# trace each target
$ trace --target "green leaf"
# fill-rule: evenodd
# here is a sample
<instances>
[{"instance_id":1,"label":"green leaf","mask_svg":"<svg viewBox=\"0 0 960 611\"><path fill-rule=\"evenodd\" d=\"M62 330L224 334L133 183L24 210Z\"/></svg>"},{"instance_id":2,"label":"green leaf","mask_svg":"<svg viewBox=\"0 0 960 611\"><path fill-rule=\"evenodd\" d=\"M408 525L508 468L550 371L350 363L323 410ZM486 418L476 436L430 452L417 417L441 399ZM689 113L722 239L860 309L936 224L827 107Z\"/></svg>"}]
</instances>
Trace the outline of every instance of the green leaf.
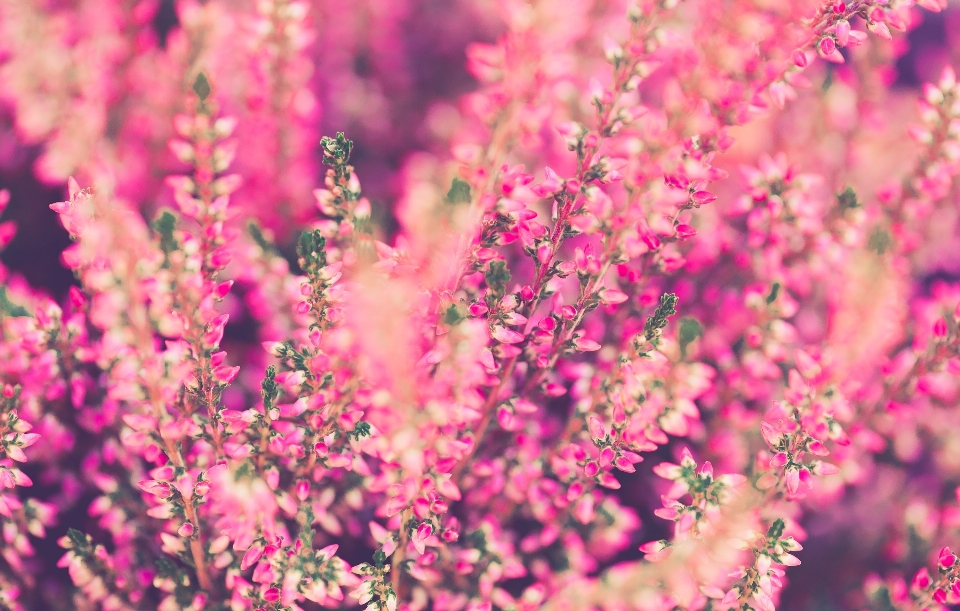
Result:
<instances>
[{"instance_id":1,"label":"green leaf","mask_svg":"<svg viewBox=\"0 0 960 611\"><path fill-rule=\"evenodd\" d=\"M774 282L771 287L771 291L766 299L766 304L772 304L777 299L781 285L779 282Z\"/></svg>"},{"instance_id":2,"label":"green leaf","mask_svg":"<svg viewBox=\"0 0 960 611\"><path fill-rule=\"evenodd\" d=\"M325 239L318 229L301 233L297 248L297 252L300 258L300 264L304 271L309 275L314 272L327 265L325 247L326 243Z\"/></svg>"},{"instance_id":3,"label":"green leaf","mask_svg":"<svg viewBox=\"0 0 960 611\"><path fill-rule=\"evenodd\" d=\"M851 187L847 187L843 192L837 194L837 199L840 206L843 210L859 207L860 205L855 192Z\"/></svg>"},{"instance_id":4,"label":"green leaf","mask_svg":"<svg viewBox=\"0 0 960 611\"><path fill-rule=\"evenodd\" d=\"M348 163L353 147L353 142L345 137L342 132L337 132L335 137L324 136L321 140L321 145L324 164L332 166L342 166Z\"/></svg>"},{"instance_id":5,"label":"green leaf","mask_svg":"<svg viewBox=\"0 0 960 611\"><path fill-rule=\"evenodd\" d=\"M661 296L660 303L655 311L653 316L648 317L645 323L644 333L647 340L657 345L663 329L668 325L668 318L676 313L676 306L678 302L677 295L670 293L666 293Z\"/></svg>"},{"instance_id":6,"label":"green leaf","mask_svg":"<svg viewBox=\"0 0 960 611\"><path fill-rule=\"evenodd\" d=\"M444 312L443 317L443 323L448 326L456 325L458 322L464 318L455 304L451 304Z\"/></svg>"},{"instance_id":7,"label":"green leaf","mask_svg":"<svg viewBox=\"0 0 960 611\"><path fill-rule=\"evenodd\" d=\"M697 319L690 317L686 317L681 320L679 330L678 337L681 354L685 359L686 356L686 350L689 345L702 335L702 327Z\"/></svg>"},{"instance_id":8,"label":"green leaf","mask_svg":"<svg viewBox=\"0 0 960 611\"><path fill-rule=\"evenodd\" d=\"M307 258L314 253L316 246L313 233L310 231L303 231L300 236L297 249L297 252L300 257Z\"/></svg>"},{"instance_id":9,"label":"green leaf","mask_svg":"<svg viewBox=\"0 0 960 611\"><path fill-rule=\"evenodd\" d=\"M193 86L193 90L200 99L201 102L205 102L211 92L211 87L207 78L203 72L199 72L195 80Z\"/></svg>"},{"instance_id":10,"label":"green leaf","mask_svg":"<svg viewBox=\"0 0 960 611\"><path fill-rule=\"evenodd\" d=\"M255 221L250 221L248 224L248 233L257 245L266 253L276 252L276 249L272 242L268 239L260 225Z\"/></svg>"},{"instance_id":11,"label":"green leaf","mask_svg":"<svg viewBox=\"0 0 960 611\"><path fill-rule=\"evenodd\" d=\"M768 540L779 539L782 535L785 528L785 521L781 518L777 518L771 525L768 530L767 535Z\"/></svg>"},{"instance_id":12,"label":"green leaf","mask_svg":"<svg viewBox=\"0 0 960 611\"><path fill-rule=\"evenodd\" d=\"M265 406L270 407L272 406L279 395L279 387L275 380L276 373L276 369L273 365L269 365L265 372L265 376L261 383L261 395L264 401Z\"/></svg>"},{"instance_id":13,"label":"green leaf","mask_svg":"<svg viewBox=\"0 0 960 611\"><path fill-rule=\"evenodd\" d=\"M0 286L0 309L10 316L15 317L29 316L29 312L23 307L10 301L7 295L6 287Z\"/></svg>"},{"instance_id":14,"label":"green leaf","mask_svg":"<svg viewBox=\"0 0 960 611\"><path fill-rule=\"evenodd\" d=\"M834 81L834 70L833 66L828 64L826 67L826 74L821 86L821 91L825 93L832 85Z\"/></svg>"},{"instance_id":15,"label":"green leaf","mask_svg":"<svg viewBox=\"0 0 960 611\"><path fill-rule=\"evenodd\" d=\"M510 281L511 277L505 261L497 260L490 263L485 274L485 278L488 285L495 293L504 293L506 284Z\"/></svg>"},{"instance_id":16,"label":"green leaf","mask_svg":"<svg viewBox=\"0 0 960 611\"><path fill-rule=\"evenodd\" d=\"M156 220L152 223L152 228L160 236L160 245L163 252L168 254L177 248L177 243L173 235L177 222L176 216L169 211L164 210Z\"/></svg>"},{"instance_id":17,"label":"green leaf","mask_svg":"<svg viewBox=\"0 0 960 611\"><path fill-rule=\"evenodd\" d=\"M678 302L678 299L676 295L671 293L666 293L661 298L661 302L656 313L658 317L661 316L665 318L676 314L676 306Z\"/></svg>"},{"instance_id":18,"label":"green leaf","mask_svg":"<svg viewBox=\"0 0 960 611\"><path fill-rule=\"evenodd\" d=\"M883 228L878 226L874 228L869 236L867 245L869 249L879 255L884 254L891 246L893 242L891 235Z\"/></svg>"},{"instance_id":19,"label":"green leaf","mask_svg":"<svg viewBox=\"0 0 960 611\"><path fill-rule=\"evenodd\" d=\"M454 204L469 203L472 198L470 185L466 182L461 180L458 178L454 178L451 186L446 195L446 201L450 204Z\"/></svg>"},{"instance_id":20,"label":"green leaf","mask_svg":"<svg viewBox=\"0 0 960 611\"><path fill-rule=\"evenodd\" d=\"M75 550L85 549L90 545L86 535L80 531L72 528L67 530L67 536L71 542Z\"/></svg>"},{"instance_id":21,"label":"green leaf","mask_svg":"<svg viewBox=\"0 0 960 611\"><path fill-rule=\"evenodd\" d=\"M372 429L370 423L363 421L361 421L356 424L354 428L348 435L353 437L358 440L366 437L370 436Z\"/></svg>"}]
</instances>

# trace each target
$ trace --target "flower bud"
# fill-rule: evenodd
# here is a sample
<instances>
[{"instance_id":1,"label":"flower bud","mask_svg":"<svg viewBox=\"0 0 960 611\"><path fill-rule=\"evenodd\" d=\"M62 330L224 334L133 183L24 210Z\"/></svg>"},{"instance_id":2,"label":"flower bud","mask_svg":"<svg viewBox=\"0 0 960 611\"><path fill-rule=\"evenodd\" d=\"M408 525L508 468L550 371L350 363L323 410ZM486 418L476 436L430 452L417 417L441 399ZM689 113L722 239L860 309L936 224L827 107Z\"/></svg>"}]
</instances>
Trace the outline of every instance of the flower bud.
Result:
<instances>
[{"instance_id":1,"label":"flower bud","mask_svg":"<svg viewBox=\"0 0 960 611\"><path fill-rule=\"evenodd\" d=\"M818 44L818 48L822 56L827 57L831 56L836 50L836 44L833 38L828 36L821 39Z\"/></svg>"},{"instance_id":2,"label":"flower bud","mask_svg":"<svg viewBox=\"0 0 960 611\"><path fill-rule=\"evenodd\" d=\"M795 65L801 68L805 68L808 64L808 60L804 51L800 49L795 49L793 52L792 58Z\"/></svg>"},{"instance_id":3,"label":"flower bud","mask_svg":"<svg viewBox=\"0 0 960 611\"><path fill-rule=\"evenodd\" d=\"M842 19L837 22L836 26L837 44L842 47L846 46L849 40L850 31L851 27L849 21Z\"/></svg>"},{"instance_id":4,"label":"flower bud","mask_svg":"<svg viewBox=\"0 0 960 611\"><path fill-rule=\"evenodd\" d=\"M933 326L933 333L936 338L941 339L947 336L948 330L946 321L943 317L939 317L935 322Z\"/></svg>"}]
</instances>

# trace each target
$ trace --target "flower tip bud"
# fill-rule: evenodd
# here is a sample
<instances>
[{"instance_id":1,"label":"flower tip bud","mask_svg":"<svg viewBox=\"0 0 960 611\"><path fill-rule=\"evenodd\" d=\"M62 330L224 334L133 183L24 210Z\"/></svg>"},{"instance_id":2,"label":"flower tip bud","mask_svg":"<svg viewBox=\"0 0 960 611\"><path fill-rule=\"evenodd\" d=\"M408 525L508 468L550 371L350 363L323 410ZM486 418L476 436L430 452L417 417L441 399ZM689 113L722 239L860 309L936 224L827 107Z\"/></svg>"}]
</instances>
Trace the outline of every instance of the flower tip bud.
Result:
<instances>
[{"instance_id":1,"label":"flower tip bud","mask_svg":"<svg viewBox=\"0 0 960 611\"><path fill-rule=\"evenodd\" d=\"M795 49L793 52L792 58L795 65L801 68L807 67L808 63L807 57L805 53L802 49Z\"/></svg>"},{"instance_id":2,"label":"flower tip bud","mask_svg":"<svg viewBox=\"0 0 960 611\"><path fill-rule=\"evenodd\" d=\"M943 317L939 317L935 322L933 326L933 333L936 337L941 339L946 337L948 330L947 326L946 321Z\"/></svg>"},{"instance_id":3,"label":"flower tip bud","mask_svg":"<svg viewBox=\"0 0 960 611\"><path fill-rule=\"evenodd\" d=\"M939 563L941 567L948 568L954 565L956 561L956 557L951 551L948 546L941 549L939 556Z\"/></svg>"},{"instance_id":4,"label":"flower tip bud","mask_svg":"<svg viewBox=\"0 0 960 611\"><path fill-rule=\"evenodd\" d=\"M828 57L832 55L836 49L836 42L833 37L827 36L819 40L818 47L820 54L824 57Z\"/></svg>"}]
</instances>

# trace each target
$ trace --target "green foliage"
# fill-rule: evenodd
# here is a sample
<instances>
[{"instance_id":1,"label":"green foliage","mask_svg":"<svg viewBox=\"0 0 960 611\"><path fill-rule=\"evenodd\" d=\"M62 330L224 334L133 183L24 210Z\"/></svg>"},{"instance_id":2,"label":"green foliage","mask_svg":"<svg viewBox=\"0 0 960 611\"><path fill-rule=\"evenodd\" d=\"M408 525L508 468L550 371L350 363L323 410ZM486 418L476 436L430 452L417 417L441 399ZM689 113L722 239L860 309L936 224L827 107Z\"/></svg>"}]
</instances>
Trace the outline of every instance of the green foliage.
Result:
<instances>
[{"instance_id":1,"label":"green foliage","mask_svg":"<svg viewBox=\"0 0 960 611\"><path fill-rule=\"evenodd\" d=\"M29 316L29 312L23 307L10 301L7 295L6 287L0 286L0 309L4 314L15 317Z\"/></svg>"},{"instance_id":2,"label":"green foliage","mask_svg":"<svg viewBox=\"0 0 960 611\"><path fill-rule=\"evenodd\" d=\"M200 72L195 79L192 88L193 90L199 98L201 102L205 102L211 92L211 87L209 81L204 73Z\"/></svg>"},{"instance_id":3,"label":"green foliage","mask_svg":"<svg viewBox=\"0 0 960 611\"><path fill-rule=\"evenodd\" d=\"M676 312L676 306L678 302L677 295L670 293L666 293L661 296L660 303L655 311L653 316L648 317L645 323L644 330L644 335L647 341L657 345L663 329L667 326L669 317L673 316Z\"/></svg>"},{"instance_id":4,"label":"green foliage","mask_svg":"<svg viewBox=\"0 0 960 611\"><path fill-rule=\"evenodd\" d=\"M249 234L256 244L266 253L276 251L275 245L267 238L259 224L255 221L248 223L247 229Z\"/></svg>"},{"instance_id":5,"label":"green foliage","mask_svg":"<svg viewBox=\"0 0 960 611\"><path fill-rule=\"evenodd\" d=\"M765 300L768 305L774 303L778 296L781 286L780 282L774 282L771 287L771 291L768 295Z\"/></svg>"},{"instance_id":6,"label":"green foliage","mask_svg":"<svg viewBox=\"0 0 960 611\"><path fill-rule=\"evenodd\" d=\"M679 345L682 357L685 358L687 349L690 344L702 335L702 327L697 319L690 317L684 317L680 322L678 337Z\"/></svg>"},{"instance_id":7,"label":"green foliage","mask_svg":"<svg viewBox=\"0 0 960 611\"><path fill-rule=\"evenodd\" d=\"M90 545L89 537L77 529L69 528L66 534L74 549L82 557L83 552L87 552Z\"/></svg>"},{"instance_id":8,"label":"green foliage","mask_svg":"<svg viewBox=\"0 0 960 611\"><path fill-rule=\"evenodd\" d=\"M454 178L451 186L446 195L446 202L450 204L454 204L469 203L472 198L470 185L466 182L461 180L458 178Z\"/></svg>"},{"instance_id":9,"label":"green foliage","mask_svg":"<svg viewBox=\"0 0 960 611\"><path fill-rule=\"evenodd\" d=\"M873 603L871 608L877 611L897 611L897 607L893 604L893 600L889 588L883 583L875 592L871 593L871 602Z\"/></svg>"},{"instance_id":10,"label":"green foliage","mask_svg":"<svg viewBox=\"0 0 960 611\"><path fill-rule=\"evenodd\" d=\"M777 518L770 526L767 532L767 538L771 540L775 539L779 539L783 534L785 527L785 521L781 518Z\"/></svg>"},{"instance_id":11,"label":"green foliage","mask_svg":"<svg viewBox=\"0 0 960 611\"><path fill-rule=\"evenodd\" d=\"M345 137L342 132L337 132L335 137L324 136L321 140L321 147L323 154L323 162L332 167L345 166L349 161L353 148L353 142Z\"/></svg>"},{"instance_id":12,"label":"green foliage","mask_svg":"<svg viewBox=\"0 0 960 611\"><path fill-rule=\"evenodd\" d=\"M174 596L178 605L182 608L189 607L192 603L195 592L189 587L190 581L185 571L181 569L172 561L164 557L159 557L156 562L158 576L164 579L169 579L174 585Z\"/></svg>"},{"instance_id":13,"label":"green foliage","mask_svg":"<svg viewBox=\"0 0 960 611\"><path fill-rule=\"evenodd\" d=\"M484 554L488 552L486 536L482 530L475 530L466 534L465 541L472 547Z\"/></svg>"},{"instance_id":14,"label":"green foliage","mask_svg":"<svg viewBox=\"0 0 960 611\"><path fill-rule=\"evenodd\" d=\"M174 232L176 228L177 222L176 216L168 210L164 210L152 224L152 228L160 238L160 246L164 253L168 254L177 248L177 242L174 236Z\"/></svg>"},{"instance_id":15,"label":"green foliage","mask_svg":"<svg viewBox=\"0 0 960 611\"><path fill-rule=\"evenodd\" d=\"M511 275L508 269L505 261L497 260L490 263L485 274L486 282L493 292L502 295L506 288L506 284L511 280Z\"/></svg>"},{"instance_id":16,"label":"green foliage","mask_svg":"<svg viewBox=\"0 0 960 611\"><path fill-rule=\"evenodd\" d=\"M276 369L272 364L266 368L265 376L261 384L261 395L264 402L264 406L268 408L274 405L280 394L280 389L275 380L276 374Z\"/></svg>"},{"instance_id":17,"label":"green foliage","mask_svg":"<svg viewBox=\"0 0 960 611\"><path fill-rule=\"evenodd\" d=\"M315 274L321 269L327 265L325 248L326 244L326 240L319 230L303 231L298 242L297 251L301 268L309 275Z\"/></svg>"},{"instance_id":18,"label":"green foliage","mask_svg":"<svg viewBox=\"0 0 960 611\"><path fill-rule=\"evenodd\" d=\"M368 422L360 421L355 426L353 430L346 433L347 437L358 440L370 436L372 431L372 427Z\"/></svg>"},{"instance_id":19,"label":"green foliage","mask_svg":"<svg viewBox=\"0 0 960 611\"><path fill-rule=\"evenodd\" d=\"M893 242L891 235L883 228L878 226L873 229L869 235L867 245L870 250L879 255L883 255L891 246Z\"/></svg>"},{"instance_id":20,"label":"green foliage","mask_svg":"<svg viewBox=\"0 0 960 611\"><path fill-rule=\"evenodd\" d=\"M445 325L450 326L455 325L463 319L463 315L455 304L452 304L444 311L442 320Z\"/></svg>"},{"instance_id":21,"label":"green foliage","mask_svg":"<svg viewBox=\"0 0 960 611\"><path fill-rule=\"evenodd\" d=\"M826 73L823 81L821 85L821 92L826 93L833 84L835 76L835 70L832 64L826 64Z\"/></svg>"},{"instance_id":22,"label":"green foliage","mask_svg":"<svg viewBox=\"0 0 960 611\"><path fill-rule=\"evenodd\" d=\"M0 414L5 414L7 422L5 423L8 428L13 429L16 423L19 419L17 408L22 390L22 386L18 384L13 387L13 395L10 397L0 396Z\"/></svg>"},{"instance_id":23,"label":"green foliage","mask_svg":"<svg viewBox=\"0 0 960 611\"><path fill-rule=\"evenodd\" d=\"M847 187L843 192L837 194L838 203L843 211L845 210L859 207L861 205L858 200L855 192L851 187Z\"/></svg>"}]
</instances>

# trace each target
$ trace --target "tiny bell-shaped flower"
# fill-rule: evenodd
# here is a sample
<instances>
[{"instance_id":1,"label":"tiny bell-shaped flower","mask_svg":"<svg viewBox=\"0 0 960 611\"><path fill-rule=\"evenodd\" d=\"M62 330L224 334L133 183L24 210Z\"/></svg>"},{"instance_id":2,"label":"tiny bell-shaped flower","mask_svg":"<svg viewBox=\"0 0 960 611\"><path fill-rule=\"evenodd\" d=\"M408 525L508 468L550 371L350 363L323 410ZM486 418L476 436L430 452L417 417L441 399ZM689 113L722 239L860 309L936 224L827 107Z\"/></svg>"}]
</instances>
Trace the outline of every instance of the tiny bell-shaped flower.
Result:
<instances>
[{"instance_id":1,"label":"tiny bell-shaped flower","mask_svg":"<svg viewBox=\"0 0 960 611\"><path fill-rule=\"evenodd\" d=\"M948 329L946 321L943 317L939 317L935 322L933 326L933 333L936 338L941 339L946 338L948 331Z\"/></svg>"},{"instance_id":2,"label":"tiny bell-shaped flower","mask_svg":"<svg viewBox=\"0 0 960 611\"><path fill-rule=\"evenodd\" d=\"M692 193L692 201L695 207L698 207L712 203L717 199L716 195L708 191L699 190Z\"/></svg>"},{"instance_id":3,"label":"tiny bell-shaped flower","mask_svg":"<svg viewBox=\"0 0 960 611\"><path fill-rule=\"evenodd\" d=\"M838 474L840 470L835 464L818 461L811 465L811 472L815 475L822 476Z\"/></svg>"},{"instance_id":4,"label":"tiny bell-shaped flower","mask_svg":"<svg viewBox=\"0 0 960 611\"><path fill-rule=\"evenodd\" d=\"M425 542L433 533L433 528L431 524L427 523L422 523L417 529L412 537L412 541L418 553L422 555L425 551Z\"/></svg>"},{"instance_id":5,"label":"tiny bell-shaped flower","mask_svg":"<svg viewBox=\"0 0 960 611\"><path fill-rule=\"evenodd\" d=\"M804 51L800 49L795 49L792 54L792 58L795 65L801 68L805 68L808 64L808 60Z\"/></svg>"},{"instance_id":6,"label":"tiny bell-shaped flower","mask_svg":"<svg viewBox=\"0 0 960 611\"><path fill-rule=\"evenodd\" d=\"M594 439L601 440L606 437L606 432L601 420L595 416L590 416L588 419L588 427L591 435Z\"/></svg>"},{"instance_id":7,"label":"tiny bell-shaped flower","mask_svg":"<svg viewBox=\"0 0 960 611\"><path fill-rule=\"evenodd\" d=\"M264 549L261 543L257 543L249 548L245 553L241 561L241 570L245 570L257 562L263 554Z\"/></svg>"},{"instance_id":8,"label":"tiny bell-shaped flower","mask_svg":"<svg viewBox=\"0 0 960 611\"><path fill-rule=\"evenodd\" d=\"M935 602L942 605L946 603L947 597L946 591L942 587L935 590L933 597Z\"/></svg>"},{"instance_id":9,"label":"tiny bell-shaped flower","mask_svg":"<svg viewBox=\"0 0 960 611\"><path fill-rule=\"evenodd\" d=\"M837 22L836 26L837 44L841 47L845 47L848 43L851 29L849 21L842 19Z\"/></svg>"},{"instance_id":10,"label":"tiny bell-shaped flower","mask_svg":"<svg viewBox=\"0 0 960 611\"><path fill-rule=\"evenodd\" d=\"M205 481L200 481L202 482L197 483L194 489L194 496L200 498L204 498L209 492L211 487L209 482Z\"/></svg>"},{"instance_id":11,"label":"tiny bell-shaped flower","mask_svg":"<svg viewBox=\"0 0 960 611\"><path fill-rule=\"evenodd\" d=\"M723 597L721 601L721 605L726 606L730 606L734 604L740 598L741 592L739 587L734 587L726 593Z\"/></svg>"},{"instance_id":12,"label":"tiny bell-shaped flower","mask_svg":"<svg viewBox=\"0 0 960 611\"><path fill-rule=\"evenodd\" d=\"M515 430L514 423L515 425L516 420L511 410L505 407L500 407L497 411L497 419L498 423L504 430L509 431Z\"/></svg>"},{"instance_id":13,"label":"tiny bell-shaped flower","mask_svg":"<svg viewBox=\"0 0 960 611\"><path fill-rule=\"evenodd\" d=\"M956 562L957 558L951 551L948 547L945 547L940 550L938 561L939 565L944 568L949 568L953 566Z\"/></svg>"},{"instance_id":14,"label":"tiny bell-shaped flower","mask_svg":"<svg viewBox=\"0 0 960 611\"><path fill-rule=\"evenodd\" d=\"M574 341L574 345L578 351L583 352L590 352L599 350L602 346L600 344L592 340L580 337L576 337Z\"/></svg>"},{"instance_id":15,"label":"tiny bell-shaped flower","mask_svg":"<svg viewBox=\"0 0 960 611\"><path fill-rule=\"evenodd\" d=\"M240 370L240 366L223 366L221 367L217 367L213 372L214 379L219 383L224 384L231 384L237 376Z\"/></svg>"},{"instance_id":16,"label":"tiny bell-shaped flower","mask_svg":"<svg viewBox=\"0 0 960 611\"><path fill-rule=\"evenodd\" d=\"M311 486L309 480L302 479L297 481L296 488L296 493L297 497L301 502L306 500L309 495Z\"/></svg>"},{"instance_id":17,"label":"tiny bell-shaped flower","mask_svg":"<svg viewBox=\"0 0 960 611\"><path fill-rule=\"evenodd\" d=\"M614 461L614 465L618 470L631 473L637 471L630 459L623 455L619 455Z\"/></svg>"},{"instance_id":18,"label":"tiny bell-shaped flower","mask_svg":"<svg viewBox=\"0 0 960 611\"><path fill-rule=\"evenodd\" d=\"M818 48L821 55L825 57L828 57L833 54L836 49L836 45L835 40L831 37L823 37L818 44Z\"/></svg>"},{"instance_id":19,"label":"tiny bell-shaped flower","mask_svg":"<svg viewBox=\"0 0 960 611\"><path fill-rule=\"evenodd\" d=\"M502 326L495 326L491 333L492 337L503 344L515 344L523 341L524 337L521 333L508 329Z\"/></svg>"},{"instance_id":20,"label":"tiny bell-shaped flower","mask_svg":"<svg viewBox=\"0 0 960 611\"><path fill-rule=\"evenodd\" d=\"M602 472L597 476L597 480L600 485L607 488L612 489L619 489L621 486L620 482L609 472Z\"/></svg>"},{"instance_id":21,"label":"tiny bell-shaped flower","mask_svg":"<svg viewBox=\"0 0 960 611\"><path fill-rule=\"evenodd\" d=\"M826 36L820 40L817 45L818 54L823 58L834 63L843 63L845 60L837 48L835 39L831 36Z\"/></svg>"},{"instance_id":22,"label":"tiny bell-shaped flower","mask_svg":"<svg viewBox=\"0 0 960 611\"><path fill-rule=\"evenodd\" d=\"M796 494L799 488L800 480L800 470L794 466L786 470L785 483L787 491L791 496Z\"/></svg>"},{"instance_id":23,"label":"tiny bell-shaped flower","mask_svg":"<svg viewBox=\"0 0 960 611\"><path fill-rule=\"evenodd\" d=\"M223 338L224 328L229 318L229 315L224 314L215 318L210 324L208 329L203 337L203 342L205 346L212 347L218 347Z\"/></svg>"},{"instance_id":24,"label":"tiny bell-shaped flower","mask_svg":"<svg viewBox=\"0 0 960 611\"><path fill-rule=\"evenodd\" d=\"M578 481L574 481L569 487L567 491L567 500L571 501L575 500L584 494L584 487L582 483Z\"/></svg>"},{"instance_id":25,"label":"tiny bell-shaped flower","mask_svg":"<svg viewBox=\"0 0 960 611\"><path fill-rule=\"evenodd\" d=\"M575 150L583 138L587 133L587 129L581 123L575 122L568 122L557 125L557 130L560 134L569 150Z\"/></svg>"},{"instance_id":26,"label":"tiny bell-shaped flower","mask_svg":"<svg viewBox=\"0 0 960 611\"><path fill-rule=\"evenodd\" d=\"M645 559L652 561L658 560L663 558L665 552L670 549L668 541L662 540L658 540L656 541L650 541L639 546L638 550L645 554ZM734 601L739 597L739 590L737 590L737 596L733 598ZM726 596L724 600L726 601Z\"/></svg>"},{"instance_id":27,"label":"tiny bell-shaped flower","mask_svg":"<svg viewBox=\"0 0 960 611\"><path fill-rule=\"evenodd\" d=\"M623 49L614 39L609 36L605 36L603 42L604 53L607 60L612 63L618 63L623 57Z\"/></svg>"},{"instance_id":28,"label":"tiny bell-shaped flower","mask_svg":"<svg viewBox=\"0 0 960 611\"><path fill-rule=\"evenodd\" d=\"M761 432L764 439L771 448L778 448L782 443L785 436L782 434L777 433L776 429L770 424L765 422L761 422Z\"/></svg>"},{"instance_id":29,"label":"tiny bell-shaped flower","mask_svg":"<svg viewBox=\"0 0 960 611\"><path fill-rule=\"evenodd\" d=\"M876 20L868 20L867 27L871 32L885 40L892 40L892 35L887 25L884 21ZM884 10L877 8L872 11L871 15L872 19L884 19Z\"/></svg>"}]
</instances>

